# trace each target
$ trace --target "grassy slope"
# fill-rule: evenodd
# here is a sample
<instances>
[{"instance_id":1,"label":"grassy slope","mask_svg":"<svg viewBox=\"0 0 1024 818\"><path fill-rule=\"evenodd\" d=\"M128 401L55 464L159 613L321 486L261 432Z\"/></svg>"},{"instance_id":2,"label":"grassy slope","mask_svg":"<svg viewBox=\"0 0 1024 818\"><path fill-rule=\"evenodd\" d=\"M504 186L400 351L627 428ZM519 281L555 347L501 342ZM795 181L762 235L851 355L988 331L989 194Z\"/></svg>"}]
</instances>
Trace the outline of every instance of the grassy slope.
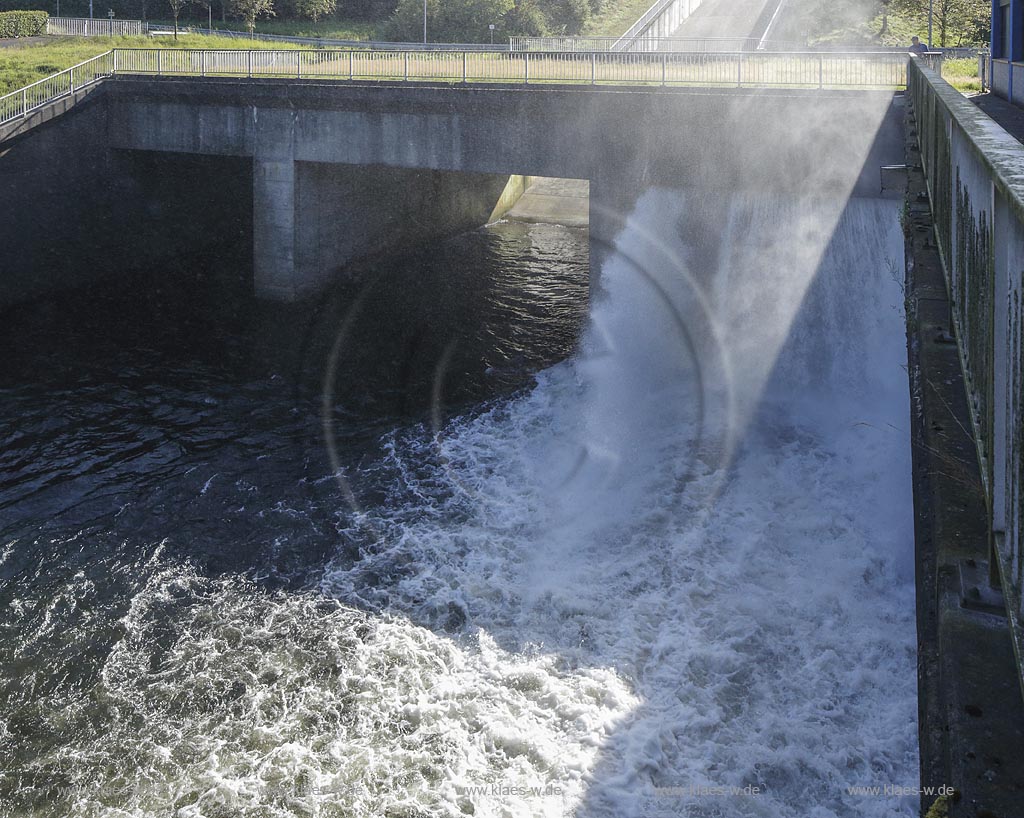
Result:
<instances>
[{"instance_id":1,"label":"grassy slope","mask_svg":"<svg viewBox=\"0 0 1024 818\"><path fill-rule=\"evenodd\" d=\"M981 91L981 83L978 71L978 59L955 59L945 61L942 70L942 75L945 80L962 93L977 93Z\"/></svg>"},{"instance_id":2,"label":"grassy slope","mask_svg":"<svg viewBox=\"0 0 1024 818\"><path fill-rule=\"evenodd\" d=\"M605 0L600 15L593 16L583 34L591 36L621 36L653 4L654 0Z\"/></svg>"},{"instance_id":3,"label":"grassy slope","mask_svg":"<svg viewBox=\"0 0 1024 818\"><path fill-rule=\"evenodd\" d=\"M317 37L329 39L372 40L381 24L359 21L339 19L324 20L316 24L309 21L281 21L271 20L257 20L256 29L257 33L305 37ZM245 23L239 20L229 20L225 22L213 19L213 29L224 29L238 31L245 31ZM179 25L193 27L206 27L207 19L203 17L192 19L179 19ZM151 20L152 23L171 26L174 22L169 19Z\"/></svg>"},{"instance_id":4,"label":"grassy slope","mask_svg":"<svg viewBox=\"0 0 1024 818\"><path fill-rule=\"evenodd\" d=\"M290 44L268 43L230 38L195 35L181 35L176 43L171 37L117 37L113 38L93 37L55 37L45 43L32 43L21 46L0 49L0 95L17 89L116 47L129 48L219 48L228 49L251 48L289 48L298 47Z\"/></svg>"}]
</instances>

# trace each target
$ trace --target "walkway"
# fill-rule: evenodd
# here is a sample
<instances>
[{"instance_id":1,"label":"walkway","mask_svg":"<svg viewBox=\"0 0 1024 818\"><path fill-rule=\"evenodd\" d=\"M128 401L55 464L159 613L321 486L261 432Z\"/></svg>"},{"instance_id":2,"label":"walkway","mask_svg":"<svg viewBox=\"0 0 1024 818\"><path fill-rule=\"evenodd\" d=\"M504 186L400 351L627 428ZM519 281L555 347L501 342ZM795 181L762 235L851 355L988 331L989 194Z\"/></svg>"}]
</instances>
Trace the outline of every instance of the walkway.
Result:
<instances>
[{"instance_id":1,"label":"walkway","mask_svg":"<svg viewBox=\"0 0 1024 818\"><path fill-rule=\"evenodd\" d=\"M0 49L5 48L15 48L24 46L44 43L49 41L48 36L36 36L32 37L6 38L0 38Z\"/></svg>"},{"instance_id":2,"label":"walkway","mask_svg":"<svg viewBox=\"0 0 1024 818\"><path fill-rule=\"evenodd\" d=\"M985 92L967 98L1019 141L1024 144L1024 110L989 92Z\"/></svg>"},{"instance_id":3,"label":"walkway","mask_svg":"<svg viewBox=\"0 0 1024 818\"><path fill-rule=\"evenodd\" d=\"M557 224L568 227L589 227L589 182L585 180L540 177L535 179L513 208L508 211L504 219L511 221Z\"/></svg>"},{"instance_id":4,"label":"walkway","mask_svg":"<svg viewBox=\"0 0 1024 818\"><path fill-rule=\"evenodd\" d=\"M673 35L674 37L699 38L726 37L749 38L760 38L770 18L765 12L766 8L777 6L777 0L706 0L680 26Z\"/></svg>"}]
</instances>

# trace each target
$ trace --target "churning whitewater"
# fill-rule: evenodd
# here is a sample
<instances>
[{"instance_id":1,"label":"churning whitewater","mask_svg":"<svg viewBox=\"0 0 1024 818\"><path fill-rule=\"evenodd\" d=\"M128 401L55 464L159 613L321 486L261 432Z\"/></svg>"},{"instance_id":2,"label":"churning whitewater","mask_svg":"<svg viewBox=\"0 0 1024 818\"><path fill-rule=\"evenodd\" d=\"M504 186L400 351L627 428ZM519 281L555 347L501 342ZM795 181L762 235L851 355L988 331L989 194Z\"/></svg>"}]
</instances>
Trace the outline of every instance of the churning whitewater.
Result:
<instances>
[{"instance_id":1,"label":"churning whitewater","mask_svg":"<svg viewBox=\"0 0 1024 818\"><path fill-rule=\"evenodd\" d=\"M723 204L722 235L697 235L693 213L709 206L693 194L651 189L642 197L601 270L602 286L578 354L537 374L533 387L458 415L385 433L379 455L348 462L321 483L340 481L358 506L337 508L338 548L306 591L272 591L237 575L210 576L157 550L142 563L118 569L141 576L95 684L53 703L70 736L46 767L61 770L64 813L79 816L689 816L915 816L917 798L851 796L848 786L917 785L915 641L907 386L897 202L734 194ZM73 730L88 714L103 730Z\"/></svg>"}]
</instances>

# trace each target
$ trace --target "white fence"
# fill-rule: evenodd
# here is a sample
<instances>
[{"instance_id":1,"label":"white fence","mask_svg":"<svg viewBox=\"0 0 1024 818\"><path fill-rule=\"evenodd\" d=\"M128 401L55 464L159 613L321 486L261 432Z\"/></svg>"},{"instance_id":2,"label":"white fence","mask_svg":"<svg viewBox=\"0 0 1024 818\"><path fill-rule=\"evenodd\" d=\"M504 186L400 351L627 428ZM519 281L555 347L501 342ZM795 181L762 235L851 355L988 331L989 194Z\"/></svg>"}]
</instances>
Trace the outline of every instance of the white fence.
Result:
<instances>
[{"instance_id":1,"label":"white fence","mask_svg":"<svg viewBox=\"0 0 1024 818\"><path fill-rule=\"evenodd\" d=\"M771 53L622 53L606 52L484 53L460 51L399 52L336 50L220 50L114 49L114 72L138 74L309 78L313 77L358 80L529 83L566 83L638 85L821 88L905 88L907 54Z\"/></svg>"},{"instance_id":2,"label":"white fence","mask_svg":"<svg viewBox=\"0 0 1024 818\"><path fill-rule=\"evenodd\" d=\"M906 86L908 57L904 54L770 53L633 53L595 52L499 53L422 51L294 50L210 50L153 48L149 49L114 49L0 98L0 125L22 117L43 106L117 74L300 78L418 82L596 84L647 86L703 86L817 88L901 88Z\"/></svg>"},{"instance_id":3,"label":"white fence","mask_svg":"<svg viewBox=\"0 0 1024 818\"><path fill-rule=\"evenodd\" d=\"M0 97L0 125L26 116L35 110L63 97L69 96L81 90L94 85L112 75L114 62L113 52L107 52L98 56L38 81L7 95Z\"/></svg>"},{"instance_id":4,"label":"white fence","mask_svg":"<svg viewBox=\"0 0 1024 818\"><path fill-rule=\"evenodd\" d=\"M77 36L144 36L150 28L147 23L137 20L72 18L50 17L47 22L47 34L54 35Z\"/></svg>"}]
</instances>

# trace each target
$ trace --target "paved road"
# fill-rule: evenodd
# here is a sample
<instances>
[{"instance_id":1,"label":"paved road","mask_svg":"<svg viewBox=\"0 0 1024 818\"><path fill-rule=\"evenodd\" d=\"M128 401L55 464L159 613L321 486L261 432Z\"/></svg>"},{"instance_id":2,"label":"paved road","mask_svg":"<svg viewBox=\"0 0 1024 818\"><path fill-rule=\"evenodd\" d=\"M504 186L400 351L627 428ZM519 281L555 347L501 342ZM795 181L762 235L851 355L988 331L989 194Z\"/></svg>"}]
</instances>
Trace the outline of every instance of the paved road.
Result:
<instances>
[{"instance_id":1,"label":"paved road","mask_svg":"<svg viewBox=\"0 0 1024 818\"><path fill-rule=\"evenodd\" d=\"M778 0L705 0L702 4L677 30L674 36L691 38L730 37L760 37L763 33L763 24L759 26L759 19L767 7L771 6L773 11L778 4Z\"/></svg>"},{"instance_id":2,"label":"paved road","mask_svg":"<svg viewBox=\"0 0 1024 818\"><path fill-rule=\"evenodd\" d=\"M26 45L46 42L50 39L46 36L38 36L34 37L6 38L0 38L0 48L7 48L18 47Z\"/></svg>"}]
</instances>

